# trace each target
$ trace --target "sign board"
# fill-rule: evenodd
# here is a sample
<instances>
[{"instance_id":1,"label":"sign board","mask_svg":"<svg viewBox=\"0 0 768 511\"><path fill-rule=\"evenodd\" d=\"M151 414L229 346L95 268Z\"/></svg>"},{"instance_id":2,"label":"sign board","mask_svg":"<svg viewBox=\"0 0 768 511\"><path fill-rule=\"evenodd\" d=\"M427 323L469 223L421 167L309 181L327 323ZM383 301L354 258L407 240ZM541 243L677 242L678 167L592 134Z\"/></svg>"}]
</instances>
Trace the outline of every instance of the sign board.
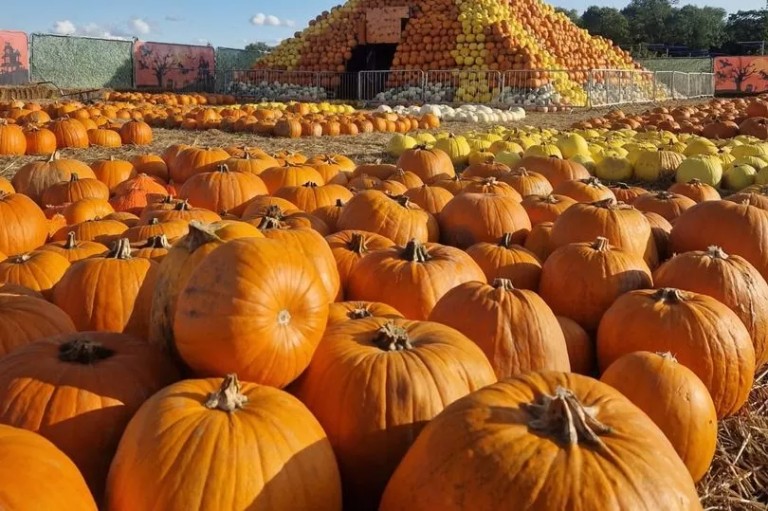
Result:
<instances>
[{"instance_id":1,"label":"sign board","mask_svg":"<svg viewBox=\"0 0 768 511\"><path fill-rule=\"evenodd\" d=\"M366 44L396 44L400 42L402 28L402 20L409 17L409 6L401 6L397 7L371 8L366 11Z\"/></svg>"},{"instance_id":2,"label":"sign board","mask_svg":"<svg viewBox=\"0 0 768 511\"><path fill-rule=\"evenodd\" d=\"M215 50L209 46L197 46L137 41L134 45L134 62L135 84L137 88L147 87L181 91L201 91L212 89L215 72Z\"/></svg>"},{"instance_id":3,"label":"sign board","mask_svg":"<svg viewBox=\"0 0 768 511\"><path fill-rule=\"evenodd\" d=\"M714 63L715 87L717 93L732 94L756 94L768 91L768 56L727 56L716 58Z\"/></svg>"},{"instance_id":4,"label":"sign board","mask_svg":"<svg viewBox=\"0 0 768 511\"><path fill-rule=\"evenodd\" d=\"M0 31L0 85L17 85L29 83L29 64L28 41L27 36L24 32L8 31Z\"/></svg>"}]
</instances>

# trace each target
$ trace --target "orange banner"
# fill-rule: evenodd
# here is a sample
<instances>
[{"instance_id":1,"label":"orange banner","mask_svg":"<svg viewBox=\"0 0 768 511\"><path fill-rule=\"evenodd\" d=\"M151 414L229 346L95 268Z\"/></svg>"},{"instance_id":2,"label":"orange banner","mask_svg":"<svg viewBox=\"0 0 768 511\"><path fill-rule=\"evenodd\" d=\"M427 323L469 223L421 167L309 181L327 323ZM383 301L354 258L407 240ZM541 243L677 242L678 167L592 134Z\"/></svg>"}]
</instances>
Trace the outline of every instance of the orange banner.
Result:
<instances>
[{"instance_id":1,"label":"orange banner","mask_svg":"<svg viewBox=\"0 0 768 511\"><path fill-rule=\"evenodd\" d=\"M0 85L15 85L28 83L29 79L29 65L28 42L27 36L24 32L8 31L0 31Z\"/></svg>"},{"instance_id":2,"label":"orange banner","mask_svg":"<svg viewBox=\"0 0 768 511\"><path fill-rule=\"evenodd\" d=\"M726 94L756 94L768 91L768 56L727 56L715 58L714 69L717 93Z\"/></svg>"}]
</instances>

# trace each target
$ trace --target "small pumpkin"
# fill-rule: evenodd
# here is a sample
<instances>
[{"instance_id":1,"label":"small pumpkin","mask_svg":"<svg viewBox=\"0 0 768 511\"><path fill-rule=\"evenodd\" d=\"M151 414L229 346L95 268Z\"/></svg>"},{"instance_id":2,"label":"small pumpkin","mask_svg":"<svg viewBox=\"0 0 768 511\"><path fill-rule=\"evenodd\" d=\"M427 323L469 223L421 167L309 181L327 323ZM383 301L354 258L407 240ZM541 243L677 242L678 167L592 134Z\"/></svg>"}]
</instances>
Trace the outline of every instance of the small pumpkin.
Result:
<instances>
[{"instance_id":1,"label":"small pumpkin","mask_svg":"<svg viewBox=\"0 0 768 511\"><path fill-rule=\"evenodd\" d=\"M40 292L46 297L50 297L53 288L60 280L70 265L68 260L62 256L50 251L39 250L12 256L0 263L0 283L19 285Z\"/></svg>"},{"instance_id":2,"label":"small pumpkin","mask_svg":"<svg viewBox=\"0 0 768 511\"><path fill-rule=\"evenodd\" d=\"M180 198L188 200L194 207L207 209L219 213L231 213L239 216L244 210L249 200L258 195L268 195L267 187L258 176L252 174L236 172L231 172L226 164L218 164L214 171L198 173L187 180L179 191Z\"/></svg>"},{"instance_id":3,"label":"small pumpkin","mask_svg":"<svg viewBox=\"0 0 768 511\"><path fill-rule=\"evenodd\" d=\"M328 327L349 321L357 321L369 318L398 319L403 319L403 316L393 306L378 302L354 301L346 301L332 303L329 308Z\"/></svg>"},{"instance_id":4,"label":"small pumpkin","mask_svg":"<svg viewBox=\"0 0 768 511\"><path fill-rule=\"evenodd\" d=\"M466 251L484 272L488 282L493 282L497 278L508 279L515 288L537 291L541 273L541 263L536 255L523 247L512 242L513 237L511 233L506 233L495 243L481 242L469 247Z\"/></svg>"},{"instance_id":5,"label":"small pumpkin","mask_svg":"<svg viewBox=\"0 0 768 511\"><path fill-rule=\"evenodd\" d=\"M478 193L462 193L457 195L444 207L439 216L440 234L441 241L445 244L461 248L466 248L476 243L497 241L504 233L511 233L513 243L523 243L532 226L525 210L515 198Z\"/></svg>"},{"instance_id":6,"label":"small pumpkin","mask_svg":"<svg viewBox=\"0 0 768 511\"><path fill-rule=\"evenodd\" d=\"M72 231L67 234L66 240L62 241L54 241L42 246L39 250L44 251L52 251L62 256L71 263L94 256L103 254L108 251L108 247L98 242L78 240L74 231Z\"/></svg>"}]
</instances>

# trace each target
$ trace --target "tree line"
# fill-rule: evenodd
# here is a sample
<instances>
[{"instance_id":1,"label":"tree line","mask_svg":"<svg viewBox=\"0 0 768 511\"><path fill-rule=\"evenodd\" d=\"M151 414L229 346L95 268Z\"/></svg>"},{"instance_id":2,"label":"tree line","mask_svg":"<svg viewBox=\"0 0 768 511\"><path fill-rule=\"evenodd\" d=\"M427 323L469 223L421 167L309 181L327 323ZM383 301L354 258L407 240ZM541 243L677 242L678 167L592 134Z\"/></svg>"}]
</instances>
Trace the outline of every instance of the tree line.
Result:
<instances>
[{"instance_id":1,"label":"tree line","mask_svg":"<svg viewBox=\"0 0 768 511\"><path fill-rule=\"evenodd\" d=\"M762 49L759 45L747 46L738 43L753 41L768 41L768 10L744 10L729 14L721 8L686 5L678 7L676 0L631 0L627 6L620 10L615 8L592 6L581 13L575 10L557 9L571 18L574 22L594 35L601 35L636 54L649 54L648 45L682 46L692 50L704 50L720 53L738 54L759 53Z\"/></svg>"}]
</instances>

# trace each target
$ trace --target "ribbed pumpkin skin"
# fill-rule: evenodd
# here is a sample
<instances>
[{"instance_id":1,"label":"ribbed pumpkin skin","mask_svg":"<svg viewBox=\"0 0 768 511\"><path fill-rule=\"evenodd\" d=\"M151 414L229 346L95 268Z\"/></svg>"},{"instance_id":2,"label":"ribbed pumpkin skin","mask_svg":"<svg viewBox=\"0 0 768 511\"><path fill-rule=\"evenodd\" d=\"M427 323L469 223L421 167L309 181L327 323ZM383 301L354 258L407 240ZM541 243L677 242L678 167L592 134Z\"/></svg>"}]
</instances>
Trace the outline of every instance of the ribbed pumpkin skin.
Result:
<instances>
[{"instance_id":1,"label":"ribbed pumpkin skin","mask_svg":"<svg viewBox=\"0 0 768 511\"><path fill-rule=\"evenodd\" d=\"M571 319L563 316L556 316L562 330L565 340L567 348L569 360L571 367L571 372L589 376L596 374L595 342L591 337L578 323Z\"/></svg>"},{"instance_id":2,"label":"ribbed pumpkin skin","mask_svg":"<svg viewBox=\"0 0 768 511\"><path fill-rule=\"evenodd\" d=\"M678 254L654 271L654 282L656 287L672 287L711 296L734 311L746 326L755 347L756 368L761 368L768 360L768 284L753 265L740 256L727 254L717 247L711 247L706 251L695 251Z\"/></svg>"},{"instance_id":3,"label":"ribbed pumpkin skin","mask_svg":"<svg viewBox=\"0 0 768 511\"><path fill-rule=\"evenodd\" d=\"M591 243L574 243L558 248L548 257L543 266L539 289L539 293L556 314L571 318L588 331L595 331L604 313L617 298L628 291L647 288L652 285L651 272L640 256L625 251L601 242L596 241Z\"/></svg>"},{"instance_id":4,"label":"ribbed pumpkin skin","mask_svg":"<svg viewBox=\"0 0 768 511\"><path fill-rule=\"evenodd\" d=\"M521 289L538 290L542 266L537 256L520 245L508 244L503 236L501 241L497 243L482 242L471 246L466 251L484 272L489 283L496 278L502 278L509 279L515 287Z\"/></svg>"},{"instance_id":5,"label":"ribbed pumpkin skin","mask_svg":"<svg viewBox=\"0 0 768 511\"><path fill-rule=\"evenodd\" d=\"M106 256L82 260L72 264L54 289L52 301L70 315L79 331L91 330L110 332L129 332L141 338L146 338L149 300L157 277L157 263L141 258L117 259Z\"/></svg>"},{"instance_id":6,"label":"ribbed pumpkin skin","mask_svg":"<svg viewBox=\"0 0 768 511\"><path fill-rule=\"evenodd\" d=\"M34 250L44 244L48 235L48 225L43 211L28 197L19 193L7 194L0 192L0 253L10 256Z\"/></svg>"},{"instance_id":7,"label":"ribbed pumpkin skin","mask_svg":"<svg viewBox=\"0 0 768 511\"><path fill-rule=\"evenodd\" d=\"M140 405L154 393L177 379L177 373L170 360L141 340L120 334L85 332L48 338L19 348L0 359L0 422L36 432L47 438L72 459L83 474L97 500L101 497L109 465L123 430ZM114 353L106 359L79 362L60 360L60 348L68 343L81 340L95 342Z\"/></svg>"},{"instance_id":8,"label":"ribbed pumpkin skin","mask_svg":"<svg viewBox=\"0 0 768 511\"><path fill-rule=\"evenodd\" d=\"M330 247L337 266L342 289L346 291L350 276L354 270L355 265L370 252L393 247L395 244L390 240L378 234L364 231L345 230L329 235L325 239Z\"/></svg>"},{"instance_id":9,"label":"ribbed pumpkin skin","mask_svg":"<svg viewBox=\"0 0 768 511\"><path fill-rule=\"evenodd\" d=\"M330 444L319 423L295 397L276 389L243 382L241 391L248 399L243 408L229 412L204 407L208 396L219 388L222 379L182 381L165 388L148 400L129 423L108 475L107 511L132 511L156 509L166 511L210 510L295 511L341 511L341 492L338 470Z\"/></svg>"},{"instance_id":10,"label":"ribbed pumpkin skin","mask_svg":"<svg viewBox=\"0 0 768 511\"><path fill-rule=\"evenodd\" d=\"M495 283L490 285L479 282L468 282L455 287L437 302L428 319L457 329L481 348L493 366L497 378L502 379L526 372L545 370L569 371L570 367L565 339L555 316L543 300L533 291L516 289Z\"/></svg>"},{"instance_id":11,"label":"ribbed pumpkin skin","mask_svg":"<svg viewBox=\"0 0 768 511\"><path fill-rule=\"evenodd\" d=\"M505 233L512 233L512 243L522 243L531 229L531 223L526 212L519 202L512 198L475 193L462 193L453 198L442 210L439 219L441 239L443 243L463 249L480 242L492 242L497 240Z\"/></svg>"},{"instance_id":12,"label":"ribbed pumpkin skin","mask_svg":"<svg viewBox=\"0 0 768 511\"><path fill-rule=\"evenodd\" d=\"M437 241L439 234L439 228L436 219L414 203L408 202L404 206L378 190L367 190L357 194L347 202L337 222L337 229L342 230L363 230L377 233L403 246L409 241L414 238L422 242L430 242Z\"/></svg>"},{"instance_id":13,"label":"ribbed pumpkin skin","mask_svg":"<svg viewBox=\"0 0 768 511\"><path fill-rule=\"evenodd\" d=\"M173 330L173 323L178 297L193 269L209 254L227 240L218 235L215 228L207 227L198 222L190 222L190 233L182 238L174 245L158 268L158 276L151 303L148 337L149 342L171 353L175 353L175 348ZM262 236L254 227L255 237Z\"/></svg>"},{"instance_id":14,"label":"ribbed pumpkin skin","mask_svg":"<svg viewBox=\"0 0 768 511\"><path fill-rule=\"evenodd\" d=\"M97 511L97 507L82 476L72 461L45 438L25 430L0 424L0 479L4 484L0 485L0 509L19 511L32 511L62 509L69 511Z\"/></svg>"},{"instance_id":15,"label":"ribbed pumpkin skin","mask_svg":"<svg viewBox=\"0 0 768 511\"><path fill-rule=\"evenodd\" d=\"M403 318L402 314L393 307L383 303L377 302L355 301L333 302L329 308L328 326L349 321L354 321L369 318L385 318L390 319Z\"/></svg>"},{"instance_id":16,"label":"ribbed pumpkin skin","mask_svg":"<svg viewBox=\"0 0 768 511\"><path fill-rule=\"evenodd\" d=\"M178 297L173 325L176 346L182 359L196 374L209 375L237 372L244 380L279 387L289 384L306 368L323 334L328 316L328 294L313 264L289 244L275 240L251 238L231 241L213 252L194 268ZM216 350L211 350L211 342L216 343Z\"/></svg>"},{"instance_id":17,"label":"ribbed pumpkin skin","mask_svg":"<svg viewBox=\"0 0 768 511\"><path fill-rule=\"evenodd\" d=\"M54 305L42 299L31 296L4 294L0 293L0 359L15 348L55 335L72 333L76 331L74 324L66 313Z\"/></svg>"},{"instance_id":18,"label":"ribbed pumpkin skin","mask_svg":"<svg viewBox=\"0 0 768 511\"><path fill-rule=\"evenodd\" d=\"M471 341L455 330L438 323L376 318L336 324L328 329L308 369L297 382L294 391L313 413L327 433L339 461L345 496L345 509L375 509L388 478L424 425L450 403L471 392L495 381L493 371L482 352ZM389 323L404 329L413 348L398 351L384 351L376 343L380 328Z\"/></svg>"},{"instance_id":19,"label":"ribbed pumpkin skin","mask_svg":"<svg viewBox=\"0 0 768 511\"><path fill-rule=\"evenodd\" d=\"M738 316L724 305L705 295L668 289L677 295L659 295L662 290L640 290L630 292L618 298L606 312L599 326L597 337L597 351L599 367L604 370L622 355L636 351L669 352L699 377L707 387L716 407L718 418L726 417L738 411L747 400L755 374L755 359L754 348L748 332Z\"/></svg>"},{"instance_id":20,"label":"ribbed pumpkin skin","mask_svg":"<svg viewBox=\"0 0 768 511\"><path fill-rule=\"evenodd\" d=\"M392 477L383 496L379 511L442 511L497 510L502 502L505 509L516 510L622 511L627 510L659 511L694 511L702 509L691 477L669 442L649 418L611 387L584 376L552 372L542 372L520 376L491 385L469 395L450 406L424 428ZM556 440L549 434L530 430L529 425L534 418L527 404L534 403L543 395L554 396L558 387L570 390L584 407L591 408L597 420L614 430L599 437L611 455L582 442L570 446Z\"/></svg>"},{"instance_id":21,"label":"ribbed pumpkin skin","mask_svg":"<svg viewBox=\"0 0 768 511\"><path fill-rule=\"evenodd\" d=\"M651 269L658 265L658 255L650 224L642 213L631 206L608 200L591 203L580 203L572 206L562 213L554 223L551 236L551 247L556 248L572 243L583 242L589 242L600 236L607 238L612 245L622 249L642 256Z\"/></svg>"},{"instance_id":22,"label":"ribbed pumpkin skin","mask_svg":"<svg viewBox=\"0 0 768 511\"><path fill-rule=\"evenodd\" d=\"M691 370L680 364L669 354L663 355L646 352L634 352L617 359L601 376L601 381L614 387L648 415L667 437L688 468L694 481L698 482L706 473L714 456L717 442L717 418L714 404L705 385Z\"/></svg>"},{"instance_id":23,"label":"ribbed pumpkin skin","mask_svg":"<svg viewBox=\"0 0 768 511\"><path fill-rule=\"evenodd\" d=\"M768 280L768 238L765 234L768 230L768 215L758 208L744 204L738 204L724 200L703 201L690 208L677 219L670 235L671 252L678 253L699 250L706 250L709 246L716 245L722 248L729 254L742 256L754 266Z\"/></svg>"},{"instance_id":24,"label":"ribbed pumpkin skin","mask_svg":"<svg viewBox=\"0 0 768 511\"><path fill-rule=\"evenodd\" d=\"M426 250L430 258L422 262L415 260L412 256L413 244L409 243L405 248L395 247L373 252L358 262L348 281L347 299L383 302L393 306L409 319L420 320L427 319L433 307L444 294L457 285L471 281L486 282L484 272L466 253L458 249L433 243L424 244L421 248Z\"/></svg>"},{"instance_id":25,"label":"ribbed pumpkin skin","mask_svg":"<svg viewBox=\"0 0 768 511\"><path fill-rule=\"evenodd\" d=\"M42 293L46 298L50 297L53 288L62 277L70 265L66 258L58 254L49 251L39 250L11 257L0 263L0 283L6 283L20 285Z\"/></svg>"}]
</instances>

